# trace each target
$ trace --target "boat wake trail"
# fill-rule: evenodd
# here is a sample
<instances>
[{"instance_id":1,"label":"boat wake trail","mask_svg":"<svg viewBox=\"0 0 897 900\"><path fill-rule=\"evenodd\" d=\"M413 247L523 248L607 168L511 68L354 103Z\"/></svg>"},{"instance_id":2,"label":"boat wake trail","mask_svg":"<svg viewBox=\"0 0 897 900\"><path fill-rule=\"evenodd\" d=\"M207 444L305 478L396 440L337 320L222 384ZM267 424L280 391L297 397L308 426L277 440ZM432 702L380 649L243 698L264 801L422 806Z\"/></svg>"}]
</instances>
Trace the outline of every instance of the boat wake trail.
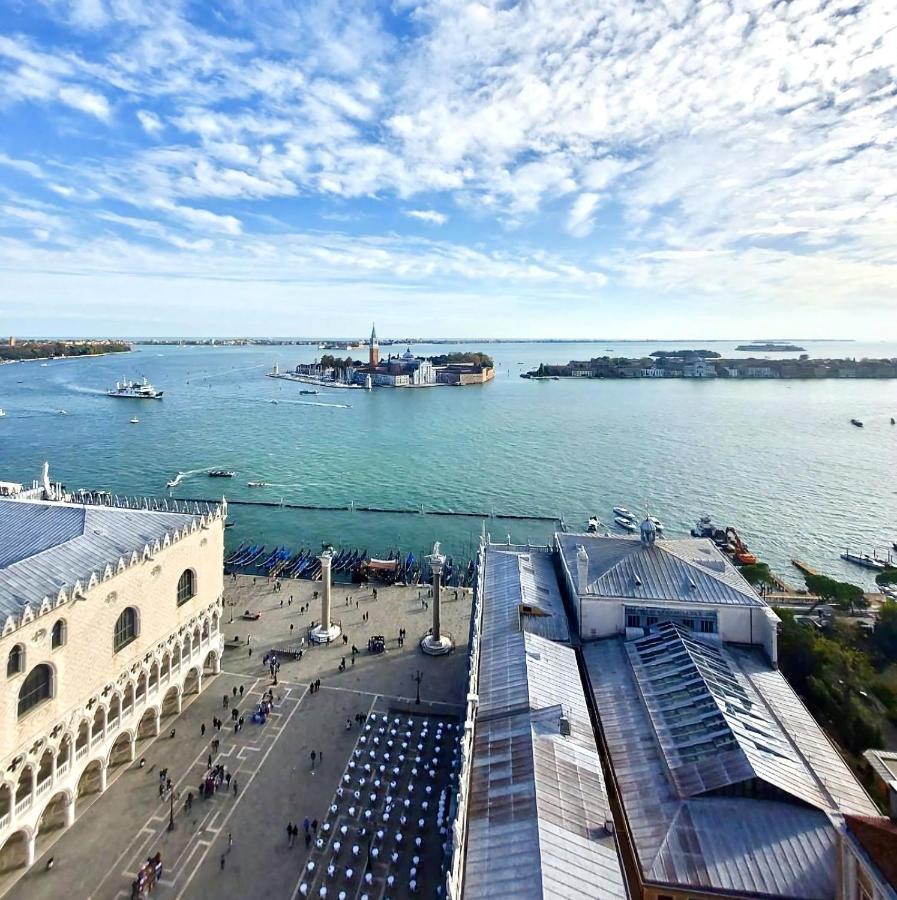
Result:
<instances>
[{"instance_id":1,"label":"boat wake trail","mask_svg":"<svg viewBox=\"0 0 897 900\"><path fill-rule=\"evenodd\" d=\"M204 474L212 467L205 467L197 469L184 471L179 471L175 477L168 482L167 481L166 487L173 488L177 486L186 479L200 474Z\"/></svg>"},{"instance_id":2,"label":"boat wake trail","mask_svg":"<svg viewBox=\"0 0 897 900\"><path fill-rule=\"evenodd\" d=\"M188 381L192 376L195 380L206 381L216 378L226 377L234 373L254 370L268 366L267 362L253 365L233 368L218 372L213 372L209 374L195 373L188 374Z\"/></svg>"},{"instance_id":3,"label":"boat wake trail","mask_svg":"<svg viewBox=\"0 0 897 900\"><path fill-rule=\"evenodd\" d=\"M64 385L67 390L78 393L91 395L104 396L106 392L102 390L94 388L88 388L68 383Z\"/></svg>"},{"instance_id":4,"label":"boat wake trail","mask_svg":"<svg viewBox=\"0 0 897 900\"><path fill-rule=\"evenodd\" d=\"M336 408L347 409L351 408L351 404L336 403L332 403L321 401L285 400L277 398L276 405L297 405L330 408Z\"/></svg>"}]
</instances>

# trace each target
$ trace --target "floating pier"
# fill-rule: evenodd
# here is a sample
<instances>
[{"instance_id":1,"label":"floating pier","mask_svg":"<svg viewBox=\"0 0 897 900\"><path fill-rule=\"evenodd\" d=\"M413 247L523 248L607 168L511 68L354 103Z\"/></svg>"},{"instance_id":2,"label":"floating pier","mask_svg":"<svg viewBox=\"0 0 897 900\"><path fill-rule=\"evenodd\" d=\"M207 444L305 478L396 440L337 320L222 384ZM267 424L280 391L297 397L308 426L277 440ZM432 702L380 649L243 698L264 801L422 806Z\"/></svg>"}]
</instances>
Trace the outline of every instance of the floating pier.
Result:
<instances>
[{"instance_id":1,"label":"floating pier","mask_svg":"<svg viewBox=\"0 0 897 900\"><path fill-rule=\"evenodd\" d=\"M347 506L301 503L281 500L233 499L228 498L228 506L247 506L333 512L354 512L388 514L441 516L505 520L533 521L564 524L561 516L474 511L426 509L422 506L417 508L386 507L354 504L354 501ZM181 503L214 503L218 501L199 498L178 498Z\"/></svg>"}]
</instances>

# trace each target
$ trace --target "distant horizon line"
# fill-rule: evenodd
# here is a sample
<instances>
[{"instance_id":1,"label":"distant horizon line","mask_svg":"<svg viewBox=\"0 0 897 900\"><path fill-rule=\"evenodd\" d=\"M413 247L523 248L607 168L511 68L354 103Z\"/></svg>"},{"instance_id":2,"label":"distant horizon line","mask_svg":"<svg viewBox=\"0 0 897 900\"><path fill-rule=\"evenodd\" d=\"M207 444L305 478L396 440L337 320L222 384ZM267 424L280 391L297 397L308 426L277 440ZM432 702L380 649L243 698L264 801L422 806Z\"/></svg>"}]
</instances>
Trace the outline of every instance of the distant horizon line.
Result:
<instances>
[{"instance_id":1,"label":"distant horizon line","mask_svg":"<svg viewBox=\"0 0 897 900\"><path fill-rule=\"evenodd\" d=\"M709 344L748 343L779 343L799 341L807 343L891 343L882 339L785 337L769 338L625 338L527 338L505 337L422 337L402 336L379 338L378 342L422 344L433 343L529 343L533 344L562 343L586 344L597 343L623 344L640 343L705 343ZM105 335L45 336L13 335L16 341L121 341L139 344L184 341L253 341L283 344L295 342L310 343L335 343L352 342L368 345L369 338L343 337L248 335L192 335L146 336Z\"/></svg>"}]
</instances>

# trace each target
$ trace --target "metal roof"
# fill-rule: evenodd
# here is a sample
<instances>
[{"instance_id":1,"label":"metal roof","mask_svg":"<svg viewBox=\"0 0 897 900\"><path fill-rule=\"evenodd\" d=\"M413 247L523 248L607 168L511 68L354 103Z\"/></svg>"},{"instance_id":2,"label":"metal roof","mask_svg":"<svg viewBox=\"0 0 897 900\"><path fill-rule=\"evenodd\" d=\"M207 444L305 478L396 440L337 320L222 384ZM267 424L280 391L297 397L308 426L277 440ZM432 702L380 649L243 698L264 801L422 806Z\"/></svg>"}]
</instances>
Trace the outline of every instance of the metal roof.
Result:
<instances>
[{"instance_id":1,"label":"metal roof","mask_svg":"<svg viewBox=\"0 0 897 900\"><path fill-rule=\"evenodd\" d=\"M757 778L817 808L826 809L831 805L810 771L746 677L739 672L723 647L704 641L678 625L666 622L654 633L626 644L630 663L669 773L681 798L687 798Z\"/></svg>"},{"instance_id":2,"label":"metal roof","mask_svg":"<svg viewBox=\"0 0 897 900\"><path fill-rule=\"evenodd\" d=\"M121 559L127 562L133 552L142 554L144 547L164 540L166 535L191 527L197 517L189 514L36 501L0 500L0 617L18 616L29 605L35 613L45 598L55 600L61 590L69 591L79 580L85 590L93 574L102 579L107 564L115 571Z\"/></svg>"},{"instance_id":3,"label":"metal roof","mask_svg":"<svg viewBox=\"0 0 897 900\"><path fill-rule=\"evenodd\" d=\"M524 630L554 640L567 642L570 638L569 625L555 571L552 552L544 550L528 550L524 552L513 552L505 550L489 547L490 566L487 573L490 594L493 598L493 609L498 609L507 619L509 626L517 627L518 614Z\"/></svg>"},{"instance_id":4,"label":"metal roof","mask_svg":"<svg viewBox=\"0 0 897 900\"><path fill-rule=\"evenodd\" d=\"M525 630L530 616L518 617L521 580L549 587L535 598L540 608L552 611L560 595L548 554L514 553L489 549L486 558L479 682L479 705L476 718L464 882L466 895L473 897L623 897L626 893L614 837L603 828L610 816L602 771L574 649Z\"/></svg>"},{"instance_id":5,"label":"metal roof","mask_svg":"<svg viewBox=\"0 0 897 900\"><path fill-rule=\"evenodd\" d=\"M589 558L586 590L579 593L602 597L652 601L664 600L716 605L766 606L754 590L725 556L707 539L663 539L644 546L639 537L557 533L555 539L575 584L577 579L577 550L582 545Z\"/></svg>"},{"instance_id":6,"label":"metal roof","mask_svg":"<svg viewBox=\"0 0 897 900\"><path fill-rule=\"evenodd\" d=\"M897 780L897 752L873 749L868 749L863 755L866 760L879 778L886 783Z\"/></svg>"},{"instance_id":7,"label":"metal roof","mask_svg":"<svg viewBox=\"0 0 897 900\"><path fill-rule=\"evenodd\" d=\"M617 637L588 643L582 649L623 807L644 879L686 890L719 890L742 896L756 895L805 898L836 896L837 826L841 813L860 807L872 815L875 808L838 754L802 705L779 671L770 669L757 652L726 646L722 652L728 669L754 707L760 705L765 723L775 727L791 751L788 760L773 759L783 766L771 799L743 796L681 794L648 709L657 699L643 692L626 643ZM771 777L772 762L760 775L753 760L743 768L761 782ZM802 793L808 784L815 784L813 807ZM730 732L737 728L738 713L732 712L726 724ZM683 675L668 673L672 683L694 671L685 666ZM785 784L793 774L796 786ZM740 737L735 740L743 754Z\"/></svg>"}]
</instances>

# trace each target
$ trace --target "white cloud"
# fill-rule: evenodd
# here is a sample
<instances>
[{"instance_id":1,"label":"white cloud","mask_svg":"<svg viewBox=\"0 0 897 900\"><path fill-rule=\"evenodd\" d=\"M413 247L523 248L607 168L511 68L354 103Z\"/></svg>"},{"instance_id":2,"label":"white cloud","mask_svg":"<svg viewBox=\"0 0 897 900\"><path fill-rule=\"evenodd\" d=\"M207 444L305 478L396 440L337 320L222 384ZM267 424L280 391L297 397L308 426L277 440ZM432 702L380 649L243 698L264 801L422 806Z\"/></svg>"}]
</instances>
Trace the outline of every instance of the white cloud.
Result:
<instances>
[{"instance_id":1,"label":"white cloud","mask_svg":"<svg viewBox=\"0 0 897 900\"><path fill-rule=\"evenodd\" d=\"M181 205L158 199L154 205L159 209L185 222L193 228L232 235L239 235L242 230L242 225L239 219L233 216L216 214L208 210Z\"/></svg>"},{"instance_id":2,"label":"white cloud","mask_svg":"<svg viewBox=\"0 0 897 900\"><path fill-rule=\"evenodd\" d=\"M440 212L432 210L419 210L415 209L406 211L405 215L427 223L440 226L444 224L448 221L448 216Z\"/></svg>"},{"instance_id":3,"label":"white cloud","mask_svg":"<svg viewBox=\"0 0 897 900\"><path fill-rule=\"evenodd\" d=\"M69 106L96 117L105 122L109 120L111 112L107 99L102 95L93 91L77 86L66 86L60 88L58 92L59 100Z\"/></svg>"},{"instance_id":4,"label":"white cloud","mask_svg":"<svg viewBox=\"0 0 897 900\"><path fill-rule=\"evenodd\" d=\"M581 238L588 236L594 228L594 218L593 214L600 199L600 194L586 192L579 195L571 206L567 220L566 229L571 236Z\"/></svg>"},{"instance_id":5,"label":"white cloud","mask_svg":"<svg viewBox=\"0 0 897 900\"><path fill-rule=\"evenodd\" d=\"M163 130L164 126L162 121L158 115L148 110L141 109L135 113L141 126L146 133L152 135L156 135Z\"/></svg>"},{"instance_id":6,"label":"white cloud","mask_svg":"<svg viewBox=\"0 0 897 900\"><path fill-rule=\"evenodd\" d=\"M897 134L897 33L886 3L841 7L815 0L772 7L745 0L640 4L630 0L599 8L590 0L546 0L541 4L397 3L384 18L359 1L269 5L246 18L238 39L217 32L177 0L161 0L150 8L133 0L45 0L71 24L76 38L58 46L45 34L0 36L0 106L5 114L20 104L39 110L59 102L106 123L114 111L134 113L141 126L80 157L77 140L35 163L0 157L0 164L33 176L74 205L87 199L130 204L137 218L164 218L163 231L107 222L148 238L192 249L197 241L242 241L261 253L275 252L253 230L292 233L291 214L363 216L367 226L394 229L396 202L410 219L444 225L449 202L470 224L469 246L479 278L507 264L515 277L550 286L567 277L601 281L583 258L589 250L571 240L548 267L533 252L512 254L513 265L492 248L507 245L506 228L547 228L559 220L570 239L590 235L602 210L602 251L616 283L673 295L735 292L734 272L743 280L740 292L797 304L821 289L815 271L825 271L839 285L833 296L897 308L895 265ZM463 250L406 245L385 250L391 277L453 277L463 266ZM329 239L302 257L306 267L350 259L365 271L382 271L374 242L356 256ZM89 119L58 116L59 128L89 131ZM400 39L385 29L404 16ZM90 29L89 41L77 46L78 29ZM446 252L458 271L438 261Z\"/></svg>"}]
</instances>

